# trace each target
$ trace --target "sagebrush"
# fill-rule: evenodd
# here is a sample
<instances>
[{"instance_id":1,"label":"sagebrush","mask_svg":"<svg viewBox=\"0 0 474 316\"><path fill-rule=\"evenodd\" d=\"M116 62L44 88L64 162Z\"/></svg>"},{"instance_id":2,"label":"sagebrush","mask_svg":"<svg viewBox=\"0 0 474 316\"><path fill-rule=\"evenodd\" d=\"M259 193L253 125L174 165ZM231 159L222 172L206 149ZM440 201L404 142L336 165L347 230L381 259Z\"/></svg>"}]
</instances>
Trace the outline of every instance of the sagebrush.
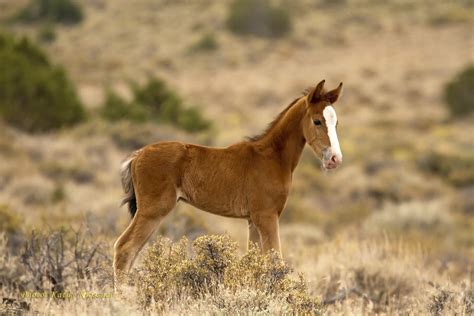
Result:
<instances>
[{"instance_id":1,"label":"sagebrush","mask_svg":"<svg viewBox=\"0 0 474 316\"><path fill-rule=\"evenodd\" d=\"M73 125L86 119L86 113L79 99L73 84L62 67L52 64L44 52L36 45L26 38L16 38L5 33L0 33L0 91L0 117L9 124L17 128L30 132L43 132Z\"/></svg>"},{"instance_id":2,"label":"sagebrush","mask_svg":"<svg viewBox=\"0 0 474 316\"><path fill-rule=\"evenodd\" d=\"M292 269L275 253L263 255L254 247L241 257L237 255L237 244L227 236L208 235L197 238L190 247L188 240L184 238L174 244L169 239L159 238L147 251L144 258L142 267L136 269L132 276L133 282L136 286L138 298L147 309L164 312L171 306L180 304L184 301L192 305L200 302L204 303L212 310L231 312L237 309L244 313L287 312L299 314L311 314L321 312L322 308L318 298L310 296L304 278L300 275L296 277L292 275ZM191 253L187 252L191 248Z\"/></svg>"}]
</instances>

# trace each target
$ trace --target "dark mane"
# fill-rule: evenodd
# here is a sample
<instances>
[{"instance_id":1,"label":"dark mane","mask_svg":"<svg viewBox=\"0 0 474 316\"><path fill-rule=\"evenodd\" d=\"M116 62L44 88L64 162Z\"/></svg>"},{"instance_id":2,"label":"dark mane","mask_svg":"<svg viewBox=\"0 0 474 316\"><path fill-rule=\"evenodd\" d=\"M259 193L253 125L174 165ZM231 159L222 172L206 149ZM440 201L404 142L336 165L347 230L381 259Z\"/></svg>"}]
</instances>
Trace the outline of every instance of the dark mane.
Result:
<instances>
[{"instance_id":1,"label":"dark mane","mask_svg":"<svg viewBox=\"0 0 474 316\"><path fill-rule=\"evenodd\" d=\"M269 124L265 130L259 134L252 136L248 136L244 138L248 141L253 142L260 140L266 135L267 135L270 130L272 130L275 125L279 122L292 106L298 102L301 98L307 95L308 95L312 88L311 87L307 88L303 91L303 96L301 96L292 101L283 111L279 113L277 117L270 123Z\"/></svg>"}]
</instances>

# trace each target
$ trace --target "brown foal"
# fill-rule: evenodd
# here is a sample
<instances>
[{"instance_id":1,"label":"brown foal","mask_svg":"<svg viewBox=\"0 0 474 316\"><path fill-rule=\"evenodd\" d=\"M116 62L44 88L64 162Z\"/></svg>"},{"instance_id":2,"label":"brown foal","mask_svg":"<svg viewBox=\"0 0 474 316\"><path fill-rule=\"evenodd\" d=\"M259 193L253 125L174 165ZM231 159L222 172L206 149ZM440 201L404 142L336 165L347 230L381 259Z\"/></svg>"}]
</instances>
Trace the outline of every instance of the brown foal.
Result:
<instances>
[{"instance_id":1,"label":"brown foal","mask_svg":"<svg viewBox=\"0 0 474 316\"><path fill-rule=\"evenodd\" d=\"M116 277L120 273L129 271L138 253L166 215L170 213L180 200L205 211L222 216L247 219L249 224L249 242L256 242L265 252L273 248L280 253L279 224L279 217L286 203L292 179L292 174L298 163L304 146L308 143L327 169L336 168L343 160L336 133L337 118L333 105L341 95L342 83L335 89L325 93L324 80L306 94L292 102L269 126L265 132L260 135L225 148L213 148L178 142L162 142L148 145L133 153L122 167L122 182L126 195L123 203L128 203L133 218L130 224L114 244L114 272Z\"/></svg>"}]
</instances>

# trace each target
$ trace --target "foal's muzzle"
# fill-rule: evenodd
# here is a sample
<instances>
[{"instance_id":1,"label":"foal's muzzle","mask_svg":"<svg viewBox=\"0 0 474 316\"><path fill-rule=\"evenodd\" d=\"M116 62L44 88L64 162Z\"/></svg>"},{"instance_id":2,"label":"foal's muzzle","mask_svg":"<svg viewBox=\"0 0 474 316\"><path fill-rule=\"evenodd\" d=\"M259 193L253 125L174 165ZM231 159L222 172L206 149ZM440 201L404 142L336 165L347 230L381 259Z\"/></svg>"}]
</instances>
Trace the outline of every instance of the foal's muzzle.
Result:
<instances>
[{"instance_id":1,"label":"foal's muzzle","mask_svg":"<svg viewBox=\"0 0 474 316\"><path fill-rule=\"evenodd\" d=\"M323 165L325 169L334 169L338 167L342 162L342 155L338 154L333 154L331 151L331 149L325 149L323 153Z\"/></svg>"}]
</instances>

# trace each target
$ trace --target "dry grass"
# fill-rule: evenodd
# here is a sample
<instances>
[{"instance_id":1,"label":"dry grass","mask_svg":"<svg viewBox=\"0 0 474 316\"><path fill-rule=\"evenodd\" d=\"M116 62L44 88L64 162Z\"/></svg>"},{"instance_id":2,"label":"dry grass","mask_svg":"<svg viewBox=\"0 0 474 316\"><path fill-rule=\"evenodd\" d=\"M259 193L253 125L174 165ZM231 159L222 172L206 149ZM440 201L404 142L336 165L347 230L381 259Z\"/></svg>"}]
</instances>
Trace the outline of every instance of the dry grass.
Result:
<instances>
[{"instance_id":1,"label":"dry grass","mask_svg":"<svg viewBox=\"0 0 474 316\"><path fill-rule=\"evenodd\" d=\"M445 310L446 314L455 313L463 315L467 315L472 308L473 296L469 274L454 282L435 269L433 263L428 261L425 250L410 243L381 236L371 241L366 240L352 241L347 236L322 246L314 260L317 263L308 265L310 260L304 262L301 269L311 276L309 280L317 283L317 291L324 294L324 302L332 303L327 309L336 313L351 310L357 314L368 313L389 313L402 314L406 313L425 314L432 312L431 308L436 302L438 294L444 290L449 292L453 300L452 304ZM465 302L460 305L454 302Z\"/></svg>"},{"instance_id":2,"label":"dry grass","mask_svg":"<svg viewBox=\"0 0 474 316\"><path fill-rule=\"evenodd\" d=\"M27 247L19 254L14 254L3 236L0 245L4 256L1 262L3 268L0 274L3 303L0 308L4 311L16 311L61 314L74 310L80 314L101 313L109 314L118 312L125 314L154 313L199 315L205 313L227 314L238 310L245 314L282 314L293 313L302 314L337 313L402 314L406 313L427 314L449 314L468 315L472 312L473 294L468 273L455 282L451 281L446 273L440 273L428 259L426 252L402 241L381 237L377 241L361 240L355 241L349 236L341 236L335 240L316 245L298 242L285 262L272 254L263 257L255 248L240 256L237 251L237 244L227 236L203 236L196 239L191 246L186 238L174 243L165 238L159 238L144 252L142 261L134 270L119 294L113 294L110 265L96 265L108 261L107 255L102 259L94 261L95 268L82 264L92 261L86 259L95 256L98 244L89 236L64 242L64 248L52 247L65 232L55 231L38 245L48 253L43 256L27 256L35 239L25 240ZM50 278L44 283L39 283L42 276L57 272L57 268L65 268L61 290ZM66 255L67 261L56 260L54 254L60 254L64 251L75 255ZM46 267L46 272L39 273L30 267ZM11 286L12 279L23 284ZM82 245L95 245L89 248Z\"/></svg>"}]
</instances>

